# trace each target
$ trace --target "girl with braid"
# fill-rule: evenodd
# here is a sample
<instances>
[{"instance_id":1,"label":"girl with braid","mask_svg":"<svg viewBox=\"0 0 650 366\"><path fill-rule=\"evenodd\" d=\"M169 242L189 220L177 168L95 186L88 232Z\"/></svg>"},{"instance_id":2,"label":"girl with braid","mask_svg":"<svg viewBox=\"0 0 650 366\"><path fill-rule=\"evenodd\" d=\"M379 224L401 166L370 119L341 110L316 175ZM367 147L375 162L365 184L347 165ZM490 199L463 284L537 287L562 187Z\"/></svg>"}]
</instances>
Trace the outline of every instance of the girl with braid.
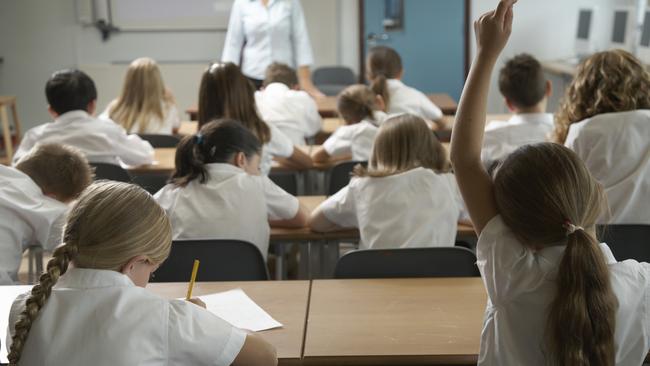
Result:
<instances>
[{"instance_id":1,"label":"girl with braid","mask_svg":"<svg viewBox=\"0 0 650 366\"><path fill-rule=\"evenodd\" d=\"M124 183L103 181L93 184L83 192L69 214L63 236L63 243L54 252L45 272L31 292L15 299L10 315L10 341L8 358L11 365L141 365L145 364L188 365L276 365L275 349L259 337L235 328L206 310L200 301L167 300L145 290L151 275L168 256L171 248L171 230L168 218L149 194L137 186Z\"/></svg>"}]
</instances>

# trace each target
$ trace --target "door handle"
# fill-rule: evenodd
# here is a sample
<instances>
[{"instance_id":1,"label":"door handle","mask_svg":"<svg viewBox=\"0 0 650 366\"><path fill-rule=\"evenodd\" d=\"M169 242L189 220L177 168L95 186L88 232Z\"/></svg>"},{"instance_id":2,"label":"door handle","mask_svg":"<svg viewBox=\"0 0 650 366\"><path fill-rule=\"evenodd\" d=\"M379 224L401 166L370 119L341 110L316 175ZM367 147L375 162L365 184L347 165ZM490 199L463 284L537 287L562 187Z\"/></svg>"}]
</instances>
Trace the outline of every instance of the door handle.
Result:
<instances>
[{"instance_id":1,"label":"door handle","mask_svg":"<svg viewBox=\"0 0 650 366\"><path fill-rule=\"evenodd\" d=\"M386 41L390 38L388 34L384 33L379 33L379 34L372 32L371 32L366 36L366 40L372 42L382 41Z\"/></svg>"}]
</instances>

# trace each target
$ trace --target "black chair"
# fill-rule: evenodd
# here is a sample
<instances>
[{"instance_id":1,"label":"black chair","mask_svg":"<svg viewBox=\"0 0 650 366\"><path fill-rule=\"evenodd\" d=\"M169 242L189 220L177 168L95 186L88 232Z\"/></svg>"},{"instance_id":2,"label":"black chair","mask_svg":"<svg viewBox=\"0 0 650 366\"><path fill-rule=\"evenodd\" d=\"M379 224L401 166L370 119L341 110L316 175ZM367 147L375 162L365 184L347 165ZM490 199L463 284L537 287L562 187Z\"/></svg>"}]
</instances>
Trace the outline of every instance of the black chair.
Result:
<instances>
[{"instance_id":1,"label":"black chair","mask_svg":"<svg viewBox=\"0 0 650 366\"><path fill-rule=\"evenodd\" d=\"M263 256L256 246L248 242L236 240L177 240L172 243L170 256L155 272L153 282L186 282L190 280L193 262L196 258L201 262L196 281L256 281L269 279L269 274Z\"/></svg>"},{"instance_id":2,"label":"black chair","mask_svg":"<svg viewBox=\"0 0 650 366\"><path fill-rule=\"evenodd\" d=\"M351 178L351 174L355 166L360 164L366 168L368 163L364 161L349 161L336 164L330 171L330 177L327 192L328 195L332 195L336 193L341 189L349 184Z\"/></svg>"},{"instance_id":3,"label":"black chair","mask_svg":"<svg viewBox=\"0 0 650 366\"><path fill-rule=\"evenodd\" d=\"M332 96L338 95L345 87L358 83L354 73L350 68L339 66L334 66L330 67L320 67L313 71L312 79L315 85L322 92L327 95Z\"/></svg>"},{"instance_id":4,"label":"black chair","mask_svg":"<svg viewBox=\"0 0 650 366\"><path fill-rule=\"evenodd\" d=\"M138 136L144 140L149 142L154 148L173 148L177 146L180 141L178 137L172 135L154 134L138 134Z\"/></svg>"},{"instance_id":5,"label":"black chair","mask_svg":"<svg viewBox=\"0 0 650 366\"><path fill-rule=\"evenodd\" d=\"M430 248L371 249L349 252L339 259L336 266L334 277L339 279L352 278L410 278L433 277L474 277L480 275L476 263L476 256L471 250L460 247L434 247Z\"/></svg>"},{"instance_id":6,"label":"black chair","mask_svg":"<svg viewBox=\"0 0 650 366\"><path fill-rule=\"evenodd\" d=\"M271 172L268 177L277 185L290 194L296 196L298 195L298 188L297 175L292 172Z\"/></svg>"},{"instance_id":7,"label":"black chair","mask_svg":"<svg viewBox=\"0 0 650 366\"><path fill-rule=\"evenodd\" d=\"M165 186L170 178L168 174L143 174L139 175L134 175L132 179L133 183L138 185L146 190L153 195Z\"/></svg>"},{"instance_id":8,"label":"black chair","mask_svg":"<svg viewBox=\"0 0 650 366\"><path fill-rule=\"evenodd\" d=\"M110 180L122 182L131 183L132 179L128 172L120 166L115 164L101 163L89 163L94 169L95 176L95 180Z\"/></svg>"},{"instance_id":9,"label":"black chair","mask_svg":"<svg viewBox=\"0 0 650 366\"><path fill-rule=\"evenodd\" d=\"M622 261L628 259L633 259L642 262L650 262L650 225L636 225L619 224L615 225L606 225L598 226L597 230L599 240L608 245L617 261Z\"/></svg>"}]
</instances>

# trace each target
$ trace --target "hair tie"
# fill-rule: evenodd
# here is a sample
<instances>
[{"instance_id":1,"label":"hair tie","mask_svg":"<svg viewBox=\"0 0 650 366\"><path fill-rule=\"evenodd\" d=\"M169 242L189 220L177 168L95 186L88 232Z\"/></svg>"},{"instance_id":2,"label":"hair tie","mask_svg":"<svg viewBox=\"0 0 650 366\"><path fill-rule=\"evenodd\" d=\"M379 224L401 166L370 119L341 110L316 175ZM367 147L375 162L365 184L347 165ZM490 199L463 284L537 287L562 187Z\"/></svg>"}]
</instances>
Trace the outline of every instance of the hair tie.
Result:
<instances>
[{"instance_id":1,"label":"hair tie","mask_svg":"<svg viewBox=\"0 0 650 366\"><path fill-rule=\"evenodd\" d=\"M194 141L197 145L201 145L203 142L203 133L202 135L199 131L194 137Z\"/></svg>"},{"instance_id":2,"label":"hair tie","mask_svg":"<svg viewBox=\"0 0 650 366\"><path fill-rule=\"evenodd\" d=\"M583 227L574 225L569 219L565 220L563 227L567 230L567 235L571 235L572 234L578 230L584 230L584 228Z\"/></svg>"}]
</instances>

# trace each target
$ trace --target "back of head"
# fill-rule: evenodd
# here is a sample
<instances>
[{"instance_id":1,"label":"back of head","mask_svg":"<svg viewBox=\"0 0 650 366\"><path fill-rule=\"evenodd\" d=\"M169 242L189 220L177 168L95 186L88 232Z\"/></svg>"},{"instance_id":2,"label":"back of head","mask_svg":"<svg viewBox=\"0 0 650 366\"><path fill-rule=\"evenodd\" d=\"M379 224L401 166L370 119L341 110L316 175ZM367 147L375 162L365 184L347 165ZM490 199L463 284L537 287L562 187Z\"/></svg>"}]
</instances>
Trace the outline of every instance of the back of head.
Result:
<instances>
[{"instance_id":1,"label":"back of head","mask_svg":"<svg viewBox=\"0 0 650 366\"><path fill-rule=\"evenodd\" d=\"M265 74L265 78L263 84L265 87L272 83L282 83L290 88L294 88L299 84L297 74L295 70L286 64L282 63L275 62L267 67Z\"/></svg>"},{"instance_id":2,"label":"back of head","mask_svg":"<svg viewBox=\"0 0 650 366\"><path fill-rule=\"evenodd\" d=\"M445 149L422 118L408 114L402 114L388 119L383 122L375 139L371 158L367 169L358 166L354 172L358 176L383 177L398 174L419 167L433 170L440 173L448 171L450 167Z\"/></svg>"},{"instance_id":3,"label":"back of head","mask_svg":"<svg viewBox=\"0 0 650 366\"><path fill-rule=\"evenodd\" d=\"M216 163L228 163L234 155L241 152L248 158L261 153L261 144L254 134L243 126L239 121L228 119L218 119L204 125L195 136L187 136L180 142L176 152L176 167L171 180L174 185L183 187L197 178L200 183L205 183L209 177L205 168L205 164Z\"/></svg>"},{"instance_id":4,"label":"back of head","mask_svg":"<svg viewBox=\"0 0 650 366\"><path fill-rule=\"evenodd\" d=\"M373 117L373 111L377 109L376 102L376 95L369 87L360 84L350 86L344 89L337 97L337 109L342 118L345 120L346 124L355 124L365 119Z\"/></svg>"},{"instance_id":5,"label":"back of head","mask_svg":"<svg viewBox=\"0 0 650 366\"><path fill-rule=\"evenodd\" d=\"M137 123L139 127L139 132L144 132L147 128L147 126L152 117L157 117L161 124L164 117L163 102L168 102L161 73L155 61L150 58L138 58L132 62L127 71L121 93L116 103L109 112L110 117L124 127L127 131L131 131L132 127Z\"/></svg>"},{"instance_id":6,"label":"back of head","mask_svg":"<svg viewBox=\"0 0 650 366\"><path fill-rule=\"evenodd\" d=\"M97 91L93 80L86 74L80 70L70 69L56 71L49 79L46 84L45 91L48 103L52 109L59 115L76 110L80 110L87 111L90 103L97 99Z\"/></svg>"},{"instance_id":7,"label":"back of head","mask_svg":"<svg viewBox=\"0 0 650 366\"><path fill-rule=\"evenodd\" d=\"M403 69L401 57L394 49L384 46L378 46L370 49L367 58L366 66L367 70L367 78L371 83L371 88L376 94L381 95L387 105L389 104L390 98L387 87L386 79L392 79L399 78Z\"/></svg>"},{"instance_id":8,"label":"back of head","mask_svg":"<svg viewBox=\"0 0 650 366\"><path fill-rule=\"evenodd\" d=\"M507 61L504 67L501 69L499 77L499 87L501 94L516 107L522 109L534 107L542 101L546 94L546 79L540 62L532 56L528 54L520 54Z\"/></svg>"},{"instance_id":9,"label":"back of head","mask_svg":"<svg viewBox=\"0 0 650 366\"><path fill-rule=\"evenodd\" d=\"M614 365L614 329L617 300L612 290L605 258L594 236L590 233L603 209L605 197L602 187L591 175L585 165L573 151L561 145L552 143L542 143L522 147L510 155L496 170L494 181L494 190L497 207L505 223L525 245L540 247L566 245L563 257L558 267L556 296L550 303L546 333L546 342L550 364L567 365Z\"/></svg>"},{"instance_id":10,"label":"back of head","mask_svg":"<svg viewBox=\"0 0 650 366\"><path fill-rule=\"evenodd\" d=\"M254 98L255 89L253 85L242 73L238 66L230 62L226 63L217 62L210 65L205 71L201 80L199 95L198 121L200 126L215 119L224 118L238 120L255 134L262 143L270 141L270 129L258 114Z\"/></svg>"},{"instance_id":11,"label":"back of head","mask_svg":"<svg viewBox=\"0 0 650 366\"><path fill-rule=\"evenodd\" d=\"M554 141L563 143L566 139L570 125L599 114L628 111L640 109L650 109L650 76L642 63L631 54L623 50L613 50L594 54L583 62L578 68L577 73L570 85L567 89L559 110L553 135Z\"/></svg>"},{"instance_id":12,"label":"back of head","mask_svg":"<svg viewBox=\"0 0 650 366\"><path fill-rule=\"evenodd\" d=\"M93 176L92 169L82 152L71 146L56 144L38 144L17 162L16 168L26 174L40 187L44 194L53 195L58 201L68 202L74 199L92 182Z\"/></svg>"},{"instance_id":13,"label":"back of head","mask_svg":"<svg viewBox=\"0 0 650 366\"><path fill-rule=\"evenodd\" d=\"M70 262L77 268L83 268L121 271L128 261L140 255L144 256L153 264L162 263L169 254L171 246L171 228L170 223L164 211L146 191L134 185L111 181L100 181L89 186L81 195L68 215L63 237L63 245L57 248L47 266L47 271L42 275L26 301L26 306L15 325L15 333L8 358L11 365L17 365L33 322L49 298L53 286L67 270Z\"/></svg>"}]
</instances>

